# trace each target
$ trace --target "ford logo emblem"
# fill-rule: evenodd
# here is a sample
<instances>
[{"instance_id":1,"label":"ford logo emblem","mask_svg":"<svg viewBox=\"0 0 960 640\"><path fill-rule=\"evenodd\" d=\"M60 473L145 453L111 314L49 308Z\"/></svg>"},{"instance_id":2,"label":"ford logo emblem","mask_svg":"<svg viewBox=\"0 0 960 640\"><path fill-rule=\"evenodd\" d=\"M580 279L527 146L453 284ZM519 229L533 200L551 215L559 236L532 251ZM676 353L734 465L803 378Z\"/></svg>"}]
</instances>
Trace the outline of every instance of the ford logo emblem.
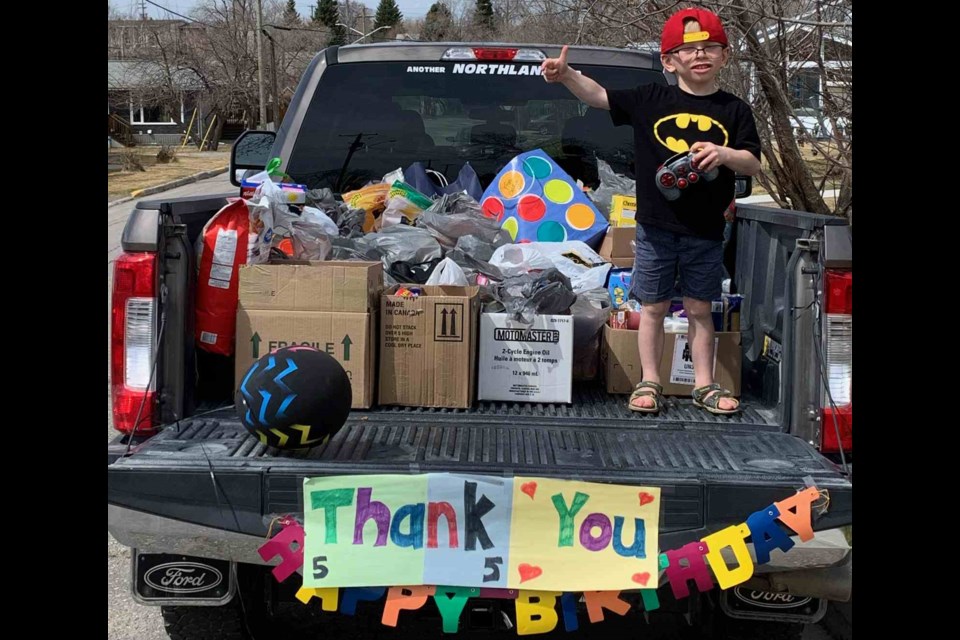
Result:
<instances>
[{"instance_id":1,"label":"ford logo emblem","mask_svg":"<svg viewBox=\"0 0 960 640\"><path fill-rule=\"evenodd\" d=\"M156 590L174 594L186 594L209 590L220 584L223 580L223 574L217 569L208 565L192 562L176 562L174 563L165 563L152 568L144 576L145 583Z\"/></svg>"},{"instance_id":2,"label":"ford logo emblem","mask_svg":"<svg viewBox=\"0 0 960 640\"><path fill-rule=\"evenodd\" d=\"M787 593L781 593L764 591L739 587L734 587L734 593L737 598L746 603L759 607L773 609L780 609L795 608L806 604L813 599L810 597L800 597Z\"/></svg>"}]
</instances>

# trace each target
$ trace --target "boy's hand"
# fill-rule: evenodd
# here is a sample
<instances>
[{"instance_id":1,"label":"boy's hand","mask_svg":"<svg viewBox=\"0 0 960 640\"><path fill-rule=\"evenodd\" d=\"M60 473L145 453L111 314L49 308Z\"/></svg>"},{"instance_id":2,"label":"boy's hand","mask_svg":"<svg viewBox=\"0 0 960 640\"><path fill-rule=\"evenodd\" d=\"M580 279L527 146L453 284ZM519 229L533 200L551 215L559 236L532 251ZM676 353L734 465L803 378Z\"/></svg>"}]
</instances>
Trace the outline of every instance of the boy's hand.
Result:
<instances>
[{"instance_id":1,"label":"boy's hand","mask_svg":"<svg viewBox=\"0 0 960 640\"><path fill-rule=\"evenodd\" d=\"M560 82L565 78L570 69L567 63L567 56L568 46L564 45L558 58L549 58L543 61L541 65L541 70L543 78L549 83Z\"/></svg>"},{"instance_id":2,"label":"boy's hand","mask_svg":"<svg viewBox=\"0 0 960 640\"><path fill-rule=\"evenodd\" d=\"M701 171L706 172L725 164L726 154L730 149L708 142L697 142L692 145L691 150L695 155L693 159L695 168Z\"/></svg>"}]
</instances>

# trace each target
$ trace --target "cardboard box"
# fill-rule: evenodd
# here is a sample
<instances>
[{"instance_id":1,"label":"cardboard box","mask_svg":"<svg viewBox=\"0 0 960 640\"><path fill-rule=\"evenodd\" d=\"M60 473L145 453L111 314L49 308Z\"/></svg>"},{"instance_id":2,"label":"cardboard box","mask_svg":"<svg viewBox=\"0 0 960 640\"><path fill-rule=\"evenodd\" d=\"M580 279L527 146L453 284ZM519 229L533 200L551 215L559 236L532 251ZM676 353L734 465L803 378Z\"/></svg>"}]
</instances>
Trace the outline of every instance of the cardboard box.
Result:
<instances>
[{"instance_id":1,"label":"cardboard box","mask_svg":"<svg viewBox=\"0 0 960 640\"><path fill-rule=\"evenodd\" d=\"M287 346L308 345L331 355L344 367L351 382L353 408L370 408L374 401L376 333L376 315L364 313L256 310L246 309L241 306L237 316L236 382L237 387L253 362L268 353Z\"/></svg>"},{"instance_id":2,"label":"cardboard box","mask_svg":"<svg viewBox=\"0 0 960 640\"><path fill-rule=\"evenodd\" d=\"M610 224L614 227L636 227L636 218L637 202L636 197L621 195L614 195L611 202L610 217Z\"/></svg>"},{"instance_id":3,"label":"cardboard box","mask_svg":"<svg viewBox=\"0 0 960 640\"><path fill-rule=\"evenodd\" d=\"M477 333L479 306L479 287L422 286L423 295L408 298L392 295L396 287L381 297L379 404L429 407L470 408L475 398Z\"/></svg>"},{"instance_id":4,"label":"cardboard box","mask_svg":"<svg viewBox=\"0 0 960 640\"><path fill-rule=\"evenodd\" d=\"M637 340L637 332L604 326L602 353L608 393L629 394L642 379L642 368L640 363ZM694 387L692 362L689 358L688 341L686 334L665 334L663 357L660 364L659 373L665 395L691 396ZM715 352L714 381L738 396L740 392L741 365L740 332L715 333L716 348Z\"/></svg>"},{"instance_id":5,"label":"cardboard box","mask_svg":"<svg viewBox=\"0 0 960 640\"><path fill-rule=\"evenodd\" d=\"M632 257L623 257L619 258L613 257L607 257L606 259L617 268L632 268L634 266L635 258L631 256Z\"/></svg>"},{"instance_id":6,"label":"cardboard box","mask_svg":"<svg viewBox=\"0 0 960 640\"><path fill-rule=\"evenodd\" d=\"M477 399L518 402L571 403L572 388L573 336L573 317L568 315L538 315L530 327L514 320L507 313L482 313L480 319L479 390Z\"/></svg>"},{"instance_id":7,"label":"cardboard box","mask_svg":"<svg viewBox=\"0 0 960 640\"><path fill-rule=\"evenodd\" d=\"M599 254L617 267L626 268L632 268L634 264L635 249L632 244L636 236L636 227L616 227L610 226L601 245Z\"/></svg>"},{"instance_id":8,"label":"cardboard box","mask_svg":"<svg viewBox=\"0 0 960 640\"><path fill-rule=\"evenodd\" d=\"M351 381L353 408L370 408L374 401L376 362L376 323L382 279L381 262L326 261L313 263L247 265L240 268L236 347L236 380L237 386L254 361L275 350L287 346L308 345L330 354L344 367Z\"/></svg>"},{"instance_id":9,"label":"cardboard box","mask_svg":"<svg viewBox=\"0 0 960 640\"><path fill-rule=\"evenodd\" d=\"M284 263L241 266L240 271L239 302L246 310L283 310L361 313L376 312L379 307L379 295L382 288L382 264L378 262L344 261L327 261L305 264L288 264Z\"/></svg>"}]
</instances>

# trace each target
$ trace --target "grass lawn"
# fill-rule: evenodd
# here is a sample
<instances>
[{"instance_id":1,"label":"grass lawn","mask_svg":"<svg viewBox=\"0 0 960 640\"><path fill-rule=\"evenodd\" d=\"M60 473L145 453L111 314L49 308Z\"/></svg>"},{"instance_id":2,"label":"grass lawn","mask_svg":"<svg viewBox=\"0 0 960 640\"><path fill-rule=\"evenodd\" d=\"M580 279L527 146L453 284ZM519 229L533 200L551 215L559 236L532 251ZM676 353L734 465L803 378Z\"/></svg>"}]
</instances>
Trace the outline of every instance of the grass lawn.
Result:
<instances>
[{"instance_id":1,"label":"grass lawn","mask_svg":"<svg viewBox=\"0 0 960 640\"><path fill-rule=\"evenodd\" d=\"M135 153L146 171L108 171L108 201L130 195L134 191L157 185L201 172L229 166L230 146L221 143L218 151L197 152L195 148L188 147L177 154L174 162L162 164L157 162L156 157L160 147L154 146L133 147L128 150L122 149L108 149L108 167L121 164L121 155L127 151Z\"/></svg>"}]
</instances>

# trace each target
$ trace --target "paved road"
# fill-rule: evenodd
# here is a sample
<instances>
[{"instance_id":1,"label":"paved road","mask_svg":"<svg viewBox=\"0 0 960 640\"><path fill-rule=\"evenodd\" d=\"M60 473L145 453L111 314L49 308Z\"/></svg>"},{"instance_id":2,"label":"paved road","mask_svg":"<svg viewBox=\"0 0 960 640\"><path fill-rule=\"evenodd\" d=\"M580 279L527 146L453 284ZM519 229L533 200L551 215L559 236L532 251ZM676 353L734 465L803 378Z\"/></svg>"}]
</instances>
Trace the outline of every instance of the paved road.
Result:
<instances>
[{"instance_id":1,"label":"paved road","mask_svg":"<svg viewBox=\"0 0 960 640\"><path fill-rule=\"evenodd\" d=\"M158 608L142 606L135 603L130 595L130 552L108 534L108 640L163 640L167 638ZM124 223L134 208L136 201L133 201L108 208L108 292L112 285L112 265L120 251L120 239ZM224 193L232 190L226 173L217 177L168 191L150 198L159 198ZM821 625L807 627L802 640L833 640ZM109 392L108 384L108 441L112 440L116 434L110 425ZM644 635L652 640L657 636L657 627L652 627L644 630ZM417 639L411 636L411 640L420 640L421 634Z\"/></svg>"}]
</instances>

